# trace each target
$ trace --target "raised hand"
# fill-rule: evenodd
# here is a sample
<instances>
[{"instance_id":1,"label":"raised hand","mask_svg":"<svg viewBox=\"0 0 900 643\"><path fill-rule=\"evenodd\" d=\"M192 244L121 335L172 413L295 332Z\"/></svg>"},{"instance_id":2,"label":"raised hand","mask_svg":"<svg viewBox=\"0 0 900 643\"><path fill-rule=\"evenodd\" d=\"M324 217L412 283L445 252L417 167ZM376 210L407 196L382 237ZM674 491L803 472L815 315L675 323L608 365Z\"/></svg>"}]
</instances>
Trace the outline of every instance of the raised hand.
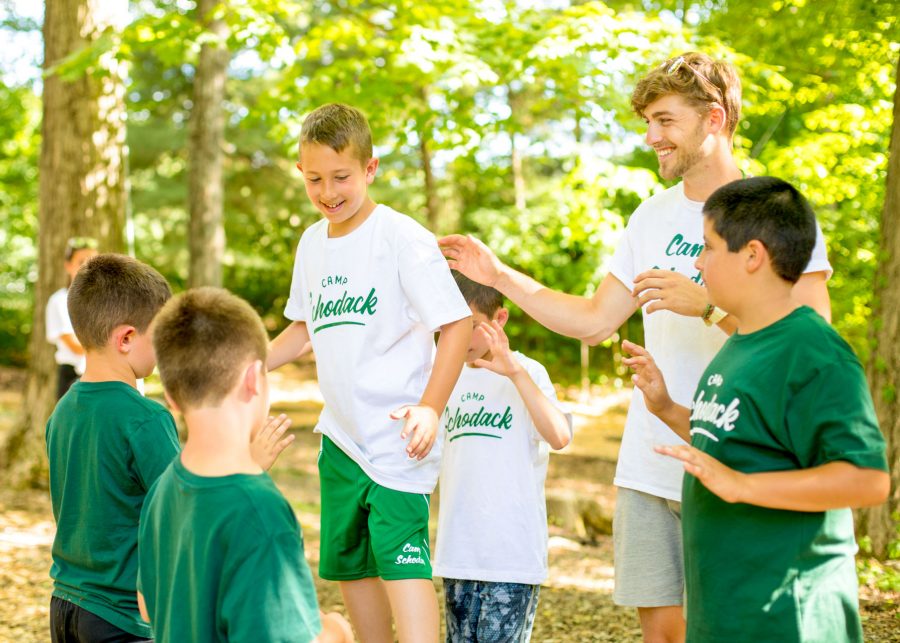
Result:
<instances>
[{"instance_id":1,"label":"raised hand","mask_svg":"<svg viewBox=\"0 0 900 643\"><path fill-rule=\"evenodd\" d=\"M401 433L401 438L405 440L412 435L406 449L409 457L421 460L427 456L435 441L439 421L437 413L431 407L423 405L406 405L392 412L389 417L396 420L405 419L404 427Z\"/></svg>"},{"instance_id":2,"label":"raised hand","mask_svg":"<svg viewBox=\"0 0 900 643\"><path fill-rule=\"evenodd\" d=\"M470 279L484 285L494 287L501 273L503 265L490 248L473 236L454 234L439 239L438 243L451 268L457 270Z\"/></svg>"},{"instance_id":3,"label":"raised hand","mask_svg":"<svg viewBox=\"0 0 900 643\"><path fill-rule=\"evenodd\" d=\"M488 349L491 356L491 360L478 359L474 362L474 366L485 368L506 377L511 377L522 371L522 366L515 358L510 350L508 338L505 333L502 326L495 319L488 323L481 322L474 332L484 334L488 342Z\"/></svg>"},{"instance_id":4,"label":"raised hand","mask_svg":"<svg viewBox=\"0 0 900 643\"><path fill-rule=\"evenodd\" d=\"M634 371L632 378L633 383L643 392L647 409L653 414L658 416L666 411L673 403L669 393L663 376L649 352L644 348L625 339L622 343L622 349L632 357L623 358L623 363Z\"/></svg>"},{"instance_id":5,"label":"raised hand","mask_svg":"<svg viewBox=\"0 0 900 643\"><path fill-rule=\"evenodd\" d=\"M281 453L295 438L294 434L283 437L292 422L285 414L281 414L276 417L269 416L266 423L251 440L250 448L253 460L265 470L269 470Z\"/></svg>"},{"instance_id":6,"label":"raised hand","mask_svg":"<svg viewBox=\"0 0 900 643\"><path fill-rule=\"evenodd\" d=\"M683 461L685 471L696 477L705 487L725 501L731 503L741 501L741 493L746 487L746 475L728 467L709 455L689 445L660 446L654 446L656 452Z\"/></svg>"},{"instance_id":7,"label":"raised hand","mask_svg":"<svg viewBox=\"0 0 900 643\"><path fill-rule=\"evenodd\" d=\"M638 297L638 305L641 307L650 302L644 312L651 313L661 310L668 310L686 316L698 317L702 316L709 301L708 293L705 287L696 283L686 276L674 271L659 269L653 269L640 273L634 280L633 296Z\"/></svg>"}]
</instances>

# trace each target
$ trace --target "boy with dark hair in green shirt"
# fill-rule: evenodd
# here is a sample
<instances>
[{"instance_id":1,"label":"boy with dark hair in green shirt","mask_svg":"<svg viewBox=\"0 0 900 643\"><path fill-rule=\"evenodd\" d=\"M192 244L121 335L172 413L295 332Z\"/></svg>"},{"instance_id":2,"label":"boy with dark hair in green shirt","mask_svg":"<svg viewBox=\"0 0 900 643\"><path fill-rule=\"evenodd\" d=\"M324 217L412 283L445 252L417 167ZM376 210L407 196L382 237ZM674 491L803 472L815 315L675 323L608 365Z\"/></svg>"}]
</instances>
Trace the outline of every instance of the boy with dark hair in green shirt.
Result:
<instances>
[{"instance_id":1,"label":"boy with dark hair in green shirt","mask_svg":"<svg viewBox=\"0 0 900 643\"><path fill-rule=\"evenodd\" d=\"M152 318L172 294L164 278L152 268L126 256L107 254L94 257L78 271L68 292L68 309L75 335L86 351L86 368L82 379L74 384L59 402L46 427L52 507L57 526L52 551L53 596L51 600L50 621L52 641L142 641L150 638L150 629L140 618L136 598L138 521L145 493L180 449L172 416L163 406L139 395L135 380L148 376L156 365L150 335Z\"/></svg>"},{"instance_id":2,"label":"boy with dark hair in green shirt","mask_svg":"<svg viewBox=\"0 0 900 643\"><path fill-rule=\"evenodd\" d=\"M300 528L290 505L252 455L251 441L264 427L269 406L266 366L268 339L258 314L244 301L222 289L200 288L179 296L166 305L155 322L153 341L168 402L183 413L189 435L180 456L174 459L150 491L142 513L139 540L139 604L159 643L187 641L198 643L221 641L293 642L353 640L348 623L336 613L320 617L312 577L304 556Z\"/></svg>"},{"instance_id":3,"label":"boy with dark hair in green shirt","mask_svg":"<svg viewBox=\"0 0 900 643\"><path fill-rule=\"evenodd\" d=\"M862 642L854 558L856 547L850 508L879 504L890 492L884 444L861 365L846 342L820 316L795 301L790 291L807 263L815 240L815 216L805 199L789 184L769 176L731 182L714 193L704 205L704 248L696 263L709 290L710 302L737 318L738 327L709 365L698 386L690 409L674 403L651 356L641 347L625 342L636 385L642 390L649 409L692 445L655 447L658 452L684 462L682 518L687 595L687 640L707 643L773 640L784 642Z\"/></svg>"}]
</instances>

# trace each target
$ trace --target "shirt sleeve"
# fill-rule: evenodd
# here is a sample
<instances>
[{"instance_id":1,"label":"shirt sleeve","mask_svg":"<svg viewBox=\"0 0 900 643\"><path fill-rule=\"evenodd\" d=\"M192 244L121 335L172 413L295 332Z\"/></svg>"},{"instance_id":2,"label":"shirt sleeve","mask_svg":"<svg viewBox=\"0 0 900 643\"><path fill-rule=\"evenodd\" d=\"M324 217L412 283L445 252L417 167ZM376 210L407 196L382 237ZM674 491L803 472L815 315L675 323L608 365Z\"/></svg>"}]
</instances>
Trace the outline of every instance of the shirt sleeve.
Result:
<instances>
[{"instance_id":1,"label":"shirt sleeve","mask_svg":"<svg viewBox=\"0 0 900 643\"><path fill-rule=\"evenodd\" d=\"M632 242L636 235L635 228L637 227L638 213L636 212L630 217L610 262L609 273L617 279L630 291L634 289L634 278L636 277L634 248Z\"/></svg>"},{"instance_id":2,"label":"shirt sleeve","mask_svg":"<svg viewBox=\"0 0 900 643\"><path fill-rule=\"evenodd\" d=\"M452 276L446 260L441 252L433 235L421 226L417 226L419 229L402 237L398 249L399 258L398 263L400 284L417 320L431 331L436 331L443 325L471 316L471 312Z\"/></svg>"},{"instance_id":3,"label":"shirt sleeve","mask_svg":"<svg viewBox=\"0 0 900 643\"><path fill-rule=\"evenodd\" d=\"M314 585L309 567L305 559L299 533L283 531L268 542L255 542L228 573L222 585L221 614L224 621L228 641L235 643L254 643L258 641L290 641L305 642L312 641L322 630Z\"/></svg>"},{"instance_id":4,"label":"shirt sleeve","mask_svg":"<svg viewBox=\"0 0 900 643\"><path fill-rule=\"evenodd\" d=\"M74 335L70 320L66 306L67 302L67 297L65 292L57 292L49 298L46 313L46 337L48 342L56 343L61 336L68 334Z\"/></svg>"},{"instance_id":5,"label":"shirt sleeve","mask_svg":"<svg viewBox=\"0 0 900 643\"><path fill-rule=\"evenodd\" d=\"M833 273L832 267L828 259L824 236L818 222L816 222L816 239L813 251L809 262L803 273L826 272L826 280L830 278Z\"/></svg>"},{"instance_id":6,"label":"shirt sleeve","mask_svg":"<svg viewBox=\"0 0 900 643\"><path fill-rule=\"evenodd\" d=\"M830 368L823 369L795 394L789 402L785 419L790 445L802 468L809 468L835 461L846 461L859 467L888 470L884 439L880 430L864 374L857 360L845 360L835 361Z\"/></svg>"},{"instance_id":7,"label":"shirt sleeve","mask_svg":"<svg viewBox=\"0 0 900 643\"><path fill-rule=\"evenodd\" d=\"M130 434L130 440L134 461L134 469L144 490L149 490L163 472L180 452L180 446L177 434L177 429L171 414L164 410L153 415Z\"/></svg>"},{"instance_id":8,"label":"shirt sleeve","mask_svg":"<svg viewBox=\"0 0 900 643\"><path fill-rule=\"evenodd\" d=\"M285 317L294 321L306 321L307 317L305 306L305 295L303 291L303 264L301 258L301 253L303 246L303 238L300 239L295 256L291 285L288 300L286 304L284 313Z\"/></svg>"}]
</instances>

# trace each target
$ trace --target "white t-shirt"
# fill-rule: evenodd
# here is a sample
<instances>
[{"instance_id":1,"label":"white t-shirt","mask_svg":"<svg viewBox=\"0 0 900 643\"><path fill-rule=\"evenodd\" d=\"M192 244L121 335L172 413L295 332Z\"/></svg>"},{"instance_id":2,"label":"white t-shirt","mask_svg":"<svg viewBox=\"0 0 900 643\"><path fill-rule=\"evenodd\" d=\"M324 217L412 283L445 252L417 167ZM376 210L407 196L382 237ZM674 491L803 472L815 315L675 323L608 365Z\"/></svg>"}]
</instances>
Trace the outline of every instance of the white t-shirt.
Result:
<instances>
[{"instance_id":1,"label":"white t-shirt","mask_svg":"<svg viewBox=\"0 0 900 643\"><path fill-rule=\"evenodd\" d=\"M418 403L431 374L435 352L434 333L443 325L471 316L432 233L410 218L380 204L360 227L344 237L328 238L328 221L323 219L306 229L298 245L286 318L306 322L316 359L319 383L325 402L316 430L326 435L362 468L371 479L382 486L411 493L432 493L439 474L441 447L440 432L429 455L419 462L406 456L407 441L400 438L405 420L392 420L388 414L405 405Z\"/></svg>"},{"instance_id":2,"label":"white t-shirt","mask_svg":"<svg viewBox=\"0 0 900 643\"><path fill-rule=\"evenodd\" d=\"M55 362L60 365L67 364L73 366L79 375L83 374L86 365L85 356L74 353L60 338L64 335L69 334L74 336L74 331L72 327L67 308L67 288L61 288L49 297L46 308L46 337L47 341L56 345Z\"/></svg>"},{"instance_id":3,"label":"white t-shirt","mask_svg":"<svg viewBox=\"0 0 900 643\"><path fill-rule=\"evenodd\" d=\"M656 268L676 271L702 284L701 275L693 265L703 247L703 203L689 200L684 194L682 182L643 202L632 215L612 260L610 272L631 291L634 278L643 271ZM690 407L693 393L706 367L727 339L726 334L716 326L707 327L700 318L683 316L667 310L643 315L645 345L663 374L671 397L676 403ZM679 461L657 454L653 449L654 445L684 443L671 429L647 410L640 390L635 388L628 414L614 481L616 486L638 490L655 496L680 501L683 466ZM826 271L829 278L832 272L821 231L817 223L817 237L812 256L805 272Z\"/></svg>"},{"instance_id":4,"label":"white t-shirt","mask_svg":"<svg viewBox=\"0 0 900 643\"><path fill-rule=\"evenodd\" d=\"M465 366L441 419L445 442L440 481L440 504L433 573L445 578L530 584L539 584L547 578L547 523L544 487L549 457L549 446L535 428L524 402L510 379L485 369ZM546 370L537 362L519 353L514 354L545 396L556 403L556 395Z\"/></svg>"}]
</instances>

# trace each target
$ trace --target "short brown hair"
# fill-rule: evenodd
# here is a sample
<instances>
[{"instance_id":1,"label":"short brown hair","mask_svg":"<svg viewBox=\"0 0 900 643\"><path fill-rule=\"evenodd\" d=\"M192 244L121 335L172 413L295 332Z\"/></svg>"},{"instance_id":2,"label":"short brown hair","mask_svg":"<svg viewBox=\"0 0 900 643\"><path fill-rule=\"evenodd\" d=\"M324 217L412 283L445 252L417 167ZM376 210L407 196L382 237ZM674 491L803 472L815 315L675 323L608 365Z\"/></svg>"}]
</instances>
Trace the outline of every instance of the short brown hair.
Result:
<instances>
[{"instance_id":1,"label":"short brown hair","mask_svg":"<svg viewBox=\"0 0 900 643\"><path fill-rule=\"evenodd\" d=\"M724 61L718 61L705 54L697 52L687 52L662 63L640 80L633 91L631 103L633 109L638 116L643 117L647 106L665 95L673 94L681 96L695 105L708 110L715 104L721 105L726 112L726 129L730 136L734 134L741 112L741 83L736 70L732 65Z\"/></svg>"},{"instance_id":2,"label":"short brown hair","mask_svg":"<svg viewBox=\"0 0 900 643\"><path fill-rule=\"evenodd\" d=\"M125 255L115 254L100 254L89 260L77 273L68 291L67 304L69 314L76 337L86 349L101 349L106 345L114 329L122 325L134 326L140 334L145 332L156 314L171 296L171 291L164 277L152 267Z\"/></svg>"},{"instance_id":3,"label":"short brown hair","mask_svg":"<svg viewBox=\"0 0 900 643\"><path fill-rule=\"evenodd\" d=\"M165 390L182 410L210 405L217 406L235 386L247 364L258 359L265 364L268 347L268 338L260 317L247 302L224 289L204 287L190 290L172 299L159 314L153 331L153 340L160 376Z\"/></svg>"},{"instance_id":4,"label":"short brown hair","mask_svg":"<svg viewBox=\"0 0 900 643\"><path fill-rule=\"evenodd\" d=\"M462 295L466 303L471 307L490 318L492 318L498 309L502 308L503 302L503 295L497 290L492 287L480 284L468 278L460 272L455 270L450 270Z\"/></svg>"},{"instance_id":5,"label":"short brown hair","mask_svg":"<svg viewBox=\"0 0 900 643\"><path fill-rule=\"evenodd\" d=\"M328 146L339 154L352 145L352 152L364 165L373 157L372 138L368 122L362 112L355 108L344 104L334 103L320 106L308 115L302 125L299 146L301 153L303 144L319 144Z\"/></svg>"}]
</instances>

